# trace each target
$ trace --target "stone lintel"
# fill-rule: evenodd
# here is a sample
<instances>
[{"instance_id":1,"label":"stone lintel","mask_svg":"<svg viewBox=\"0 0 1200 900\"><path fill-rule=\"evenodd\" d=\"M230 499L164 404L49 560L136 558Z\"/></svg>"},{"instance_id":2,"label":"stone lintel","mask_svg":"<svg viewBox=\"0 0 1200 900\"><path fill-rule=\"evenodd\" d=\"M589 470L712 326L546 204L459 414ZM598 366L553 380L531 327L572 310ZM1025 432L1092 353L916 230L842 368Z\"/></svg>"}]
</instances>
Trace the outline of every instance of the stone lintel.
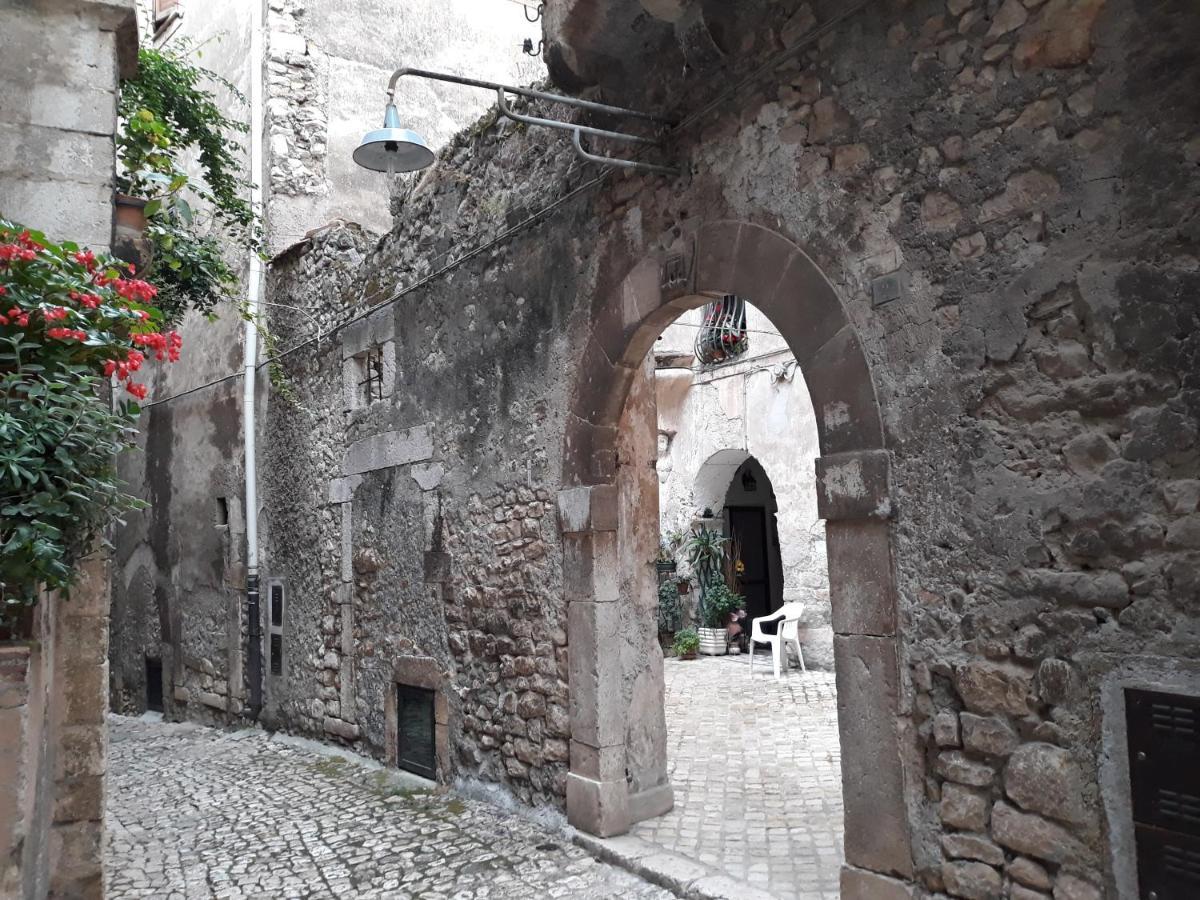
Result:
<instances>
[{"instance_id":1,"label":"stone lintel","mask_svg":"<svg viewBox=\"0 0 1200 900\"><path fill-rule=\"evenodd\" d=\"M431 459L433 454L432 436L428 425L420 425L412 428L385 432L362 439L351 444L345 452L343 468L346 475L351 476L377 470Z\"/></svg>"},{"instance_id":2,"label":"stone lintel","mask_svg":"<svg viewBox=\"0 0 1200 900\"><path fill-rule=\"evenodd\" d=\"M818 516L828 521L875 519L880 520L890 518L893 512L890 497L889 473L890 465L888 451L880 449L854 451L823 456L816 460Z\"/></svg>"}]
</instances>

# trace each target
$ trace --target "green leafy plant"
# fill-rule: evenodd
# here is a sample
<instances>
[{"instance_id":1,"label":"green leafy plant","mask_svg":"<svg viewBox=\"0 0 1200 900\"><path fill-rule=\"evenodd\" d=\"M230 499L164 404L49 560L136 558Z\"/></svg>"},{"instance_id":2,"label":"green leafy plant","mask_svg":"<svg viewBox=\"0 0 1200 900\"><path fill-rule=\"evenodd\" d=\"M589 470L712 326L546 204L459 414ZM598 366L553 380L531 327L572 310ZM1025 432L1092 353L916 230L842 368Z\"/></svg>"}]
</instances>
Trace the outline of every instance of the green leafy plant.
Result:
<instances>
[{"instance_id":1,"label":"green leafy plant","mask_svg":"<svg viewBox=\"0 0 1200 900\"><path fill-rule=\"evenodd\" d=\"M133 442L140 401L148 392L134 377L148 357L176 361L182 341L175 332L161 332L162 312L153 303L157 289L134 276L132 266L82 250L73 243L54 244L41 234L0 219L0 577L0 618L12 620L21 608L35 604L40 589L68 589L75 579L75 564L89 550L96 535L138 501L122 492L116 475L115 455ZM115 382L118 398L109 400Z\"/></svg>"},{"instance_id":2,"label":"green leafy plant","mask_svg":"<svg viewBox=\"0 0 1200 900\"><path fill-rule=\"evenodd\" d=\"M724 581L716 581L708 587L704 599L702 610L702 620L706 628L724 628L729 623L729 615L744 607L744 597L729 588Z\"/></svg>"},{"instance_id":3,"label":"green leafy plant","mask_svg":"<svg viewBox=\"0 0 1200 900\"><path fill-rule=\"evenodd\" d=\"M677 632L672 643L672 652L678 657L690 657L695 655L700 645L700 641L699 636L695 629L688 628Z\"/></svg>"},{"instance_id":4,"label":"green leafy plant","mask_svg":"<svg viewBox=\"0 0 1200 900\"><path fill-rule=\"evenodd\" d=\"M660 583L658 587L658 631L664 634L676 631L681 626L682 613L678 588L674 580L669 579Z\"/></svg>"},{"instance_id":5,"label":"green leafy plant","mask_svg":"<svg viewBox=\"0 0 1200 900\"><path fill-rule=\"evenodd\" d=\"M699 589L698 610L701 621L706 621L707 596L712 586L721 580L728 540L720 532L698 526L691 532L683 544L688 561L694 572Z\"/></svg>"},{"instance_id":6,"label":"green leafy plant","mask_svg":"<svg viewBox=\"0 0 1200 900\"><path fill-rule=\"evenodd\" d=\"M149 273L161 289L157 304L174 320L190 308L208 314L220 301L232 298L239 281L230 253L262 251L261 230L247 197L250 187L240 160L245 148L232 136L249 131L246 123L226 116L212 88L220 88L244 105L245 99L231 82L187 59L187 53L199 51L186 41L176 50L140 49L138 75L122 83L118 110L123 123L117 142L121 169L118 180L121 192L147 201L145 211L152 258ZM184 153L195 153L202 178L192 178L184 167Z\"/></svg>"}]
</instances>

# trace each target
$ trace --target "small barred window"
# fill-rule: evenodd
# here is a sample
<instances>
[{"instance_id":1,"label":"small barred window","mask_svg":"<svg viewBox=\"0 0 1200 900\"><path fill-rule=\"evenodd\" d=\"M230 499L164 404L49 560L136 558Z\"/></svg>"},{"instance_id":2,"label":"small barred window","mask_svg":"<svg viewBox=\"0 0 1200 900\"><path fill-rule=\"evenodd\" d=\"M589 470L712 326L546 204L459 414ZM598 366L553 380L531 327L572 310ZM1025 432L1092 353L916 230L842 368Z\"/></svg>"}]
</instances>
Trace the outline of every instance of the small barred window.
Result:
<instances>
[{"instance_id":1,"label":"small barred window","mask_svg":"<svg viewBox=\"0 0 1200 900\"><path fill-rule=\"evenodd\" d=\"M381 347L373 347L358 358L360 369L361 379L358 384L359 397L363 405L368 405L377 400L382 400L384 396L384 385L383 356Z\"/></svg>"},{"instance_id":2,"label":"small barred window","mask_svg":"<svg viewBox=\"0 0 1200 900\"><path fill-rule=\"evenodd\" d=\"M746 325L746 300L732 295L727 295L704 307L701 327L695 342L695 355L702 363L713 364L730 360L745 353L749 346L748 332Z\"/></svg>"}]
</instances>

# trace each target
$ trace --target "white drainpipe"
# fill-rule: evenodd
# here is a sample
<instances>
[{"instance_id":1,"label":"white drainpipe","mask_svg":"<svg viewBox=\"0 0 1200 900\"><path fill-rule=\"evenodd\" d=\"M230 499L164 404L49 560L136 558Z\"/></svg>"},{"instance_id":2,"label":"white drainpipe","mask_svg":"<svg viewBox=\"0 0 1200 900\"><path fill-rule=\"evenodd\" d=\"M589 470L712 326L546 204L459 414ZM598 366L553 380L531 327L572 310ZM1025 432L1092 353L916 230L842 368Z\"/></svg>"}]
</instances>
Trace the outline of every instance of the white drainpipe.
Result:
<instances>
[{"instance_id":1,"label":"white drainpipe","mask_svg":"<svg viewBox=\"0 0 1200 900\"><path fill-rule=\"evenodd\" d=\"M256 718L262 708L262 641L259 590L258 516L255 405L258 333L257 329L263 283L263 263L257 253L250 256L244 335L244 378L243 405L246 539L246 610L248 618L248 655L249 705L251 715ZM263 181L262 136L264 124L263 83L264 54L263 29L264 0L251 0L250 91L251 123L248 142L250 158L251 204L257 220L262 222L263 200Z\"/></svg>"}]
</instances>

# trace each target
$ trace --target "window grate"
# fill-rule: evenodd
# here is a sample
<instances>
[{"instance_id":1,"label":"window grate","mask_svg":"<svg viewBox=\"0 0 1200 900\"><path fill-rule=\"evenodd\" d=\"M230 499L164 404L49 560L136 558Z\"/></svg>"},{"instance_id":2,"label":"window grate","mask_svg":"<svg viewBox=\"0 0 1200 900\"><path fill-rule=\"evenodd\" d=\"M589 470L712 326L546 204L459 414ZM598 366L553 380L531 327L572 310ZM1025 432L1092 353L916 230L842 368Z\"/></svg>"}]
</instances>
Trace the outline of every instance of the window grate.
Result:
<instances>
[{"instance_id":1,"label":"window grate","mask_svg":"<svg viewBox=\"0 0 1200 900\"><path fill-rule=\"evenodd\" d=\"M750 346L746 319L746 301L730 294L704 306L702 324L695 342L695 355L702 363L713 364L733 359L745 353Z\"/></svg>"},{"instance_id":2,"label":"window grate","mask_svg":"<svg viewBox=\"0 0 1200 900\"><path fill-rule=\"evenodd\" d=\"M276 632L270 633L270 671L271 675L278 676L282 675L283 661L282 654L283 656L282 634Z\"/></svg>"},{"instance_id":3,"label":"window grate","mask_svg":"<svg viewBox=\"0 0 1200 900\"><path fill-rule=\"evenodd\" d=\"M434 711L434 694L433 690L397 684L397 762L399 767L432 780L436 778L436 765Z\"/></svg>"},{"instance_id":4,"label":"window grate","mask_svg":"<svg viewBox=\"0 0 1200 900\"><path fill-rule=\"evenodd\" d=\"M372 402L384 399L384 384L382 348L376 347L365 352L360 359L361 373L364 377L358 382L359 395L368 406Z\"/></svg>"},{"instance_id":5,"label":"window grate","mask_svg":"<svg viewBox=\"0 0 1200 900\"><path fill-rule=\"evenodd\" d=\"M281 581L274 580L269 583L268 592L269 620L269 673L273 676L281 676L283 672L283 635L285 594L284 585Z\"/></svg>"}]
</instances>

